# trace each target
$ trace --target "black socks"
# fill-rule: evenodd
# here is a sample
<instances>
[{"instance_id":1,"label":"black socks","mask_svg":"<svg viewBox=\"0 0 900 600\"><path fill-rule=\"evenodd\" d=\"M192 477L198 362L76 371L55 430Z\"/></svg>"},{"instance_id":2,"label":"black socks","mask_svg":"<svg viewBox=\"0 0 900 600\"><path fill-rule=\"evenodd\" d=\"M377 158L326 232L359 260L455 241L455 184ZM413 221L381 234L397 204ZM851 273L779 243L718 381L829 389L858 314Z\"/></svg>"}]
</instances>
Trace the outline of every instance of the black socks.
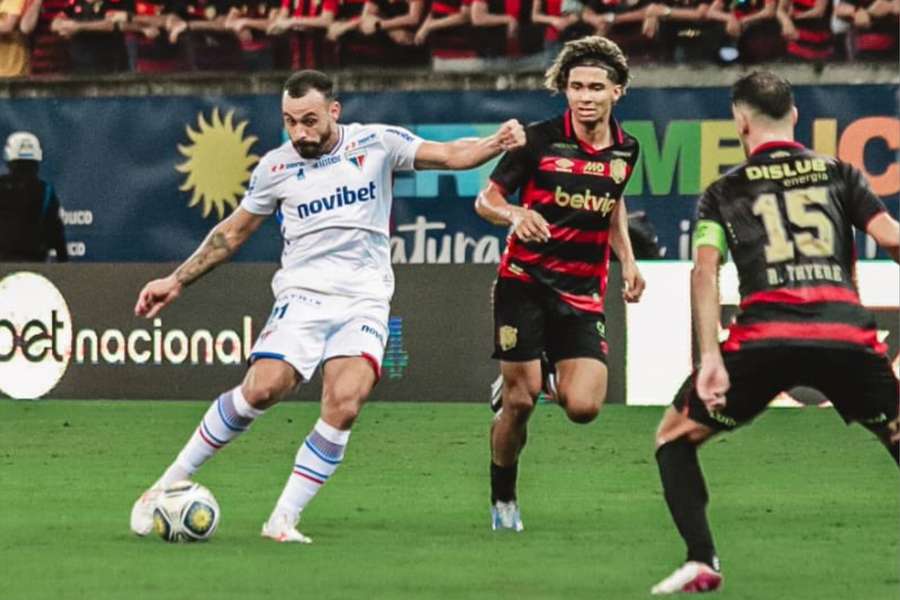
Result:
<instances>
[{"instance_id":1,"label":"black socks","mask_svg":"<svg viewBox=\"0 0 900 600\"><path fill-rule=\"evenodd\" d=\"M661 446L656 452L656 456L666 501L674 521L688 548L687 560L705 563L718 570L719 565L706 515L706 505L709 498L697 455L697 447L683 437Z\"/></svg>"}]
</instances>

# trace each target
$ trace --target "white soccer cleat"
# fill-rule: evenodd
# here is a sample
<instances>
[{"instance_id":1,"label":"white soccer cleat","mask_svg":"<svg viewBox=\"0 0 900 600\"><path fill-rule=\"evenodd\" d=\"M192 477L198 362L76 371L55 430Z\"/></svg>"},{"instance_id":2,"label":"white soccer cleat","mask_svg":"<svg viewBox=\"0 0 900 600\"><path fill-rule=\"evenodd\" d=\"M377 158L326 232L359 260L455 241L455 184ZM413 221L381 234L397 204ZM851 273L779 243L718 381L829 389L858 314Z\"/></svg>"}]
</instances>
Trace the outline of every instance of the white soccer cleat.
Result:
<instances>
[{"instance_id":1,"label":"white soccer cleat","mask_svg":"<svg viewBox=\"0 0 900 600\"><path fill-rule=\"evenodd\" d=\"M262 525L261 536L265 538L269 538L282 543L293 543L310 544L313 540L297 530L296 526L299 520L299 516L292 518L283 513L273 513L273 515Z\"/></svg>"},{"instance_id":2,"label":"white soccer cleat","mask_svg":"<svg viewBox=\"0 0 900 600\"><path fill-rule=\"evenodd\" d=\"M159 499L163 491L161 488L151 488L146 491L137 499L132 508L130 519L130 530L139 536L145 536L151 532L154 526L153 515Z\"/></svg>"},{"instance_id":3,"label":"white soccer cleat","mask_svg":"<svg viewBox=\"0 0 900 600\"><path fill-rule=\"evenodd\" d=\"M492 530L497 531L507 531L522 532L524 528L519 509L515 501L506 502L498 501L491 507L491 516Z\"/></svg>"},{"instance_id":4,"label":"white soccer cleat","mask_svg":"<svg viewBox=\"0 0 900 600\"><path fill-rule=\"evenodd\" d=\"M686 563L675 571L668 577L660 582L651 589L652 595L662 595L678 593L688 593L709 592L717 590L723 582L723 578L721 574L708 565L700 562L692 561Z\"/></svg>"}]
</instances>

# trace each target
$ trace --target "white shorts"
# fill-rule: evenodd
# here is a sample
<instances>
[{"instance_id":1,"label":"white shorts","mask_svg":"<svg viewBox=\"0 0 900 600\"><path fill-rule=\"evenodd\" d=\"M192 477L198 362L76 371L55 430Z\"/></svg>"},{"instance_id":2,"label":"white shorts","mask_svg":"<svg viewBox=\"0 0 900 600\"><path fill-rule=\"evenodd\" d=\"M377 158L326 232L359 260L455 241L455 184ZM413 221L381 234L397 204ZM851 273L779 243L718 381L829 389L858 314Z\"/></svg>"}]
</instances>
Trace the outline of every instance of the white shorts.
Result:
<instances>
[{"instance_id":1,"label":"white shorts","mask_svg":"<svg viewBox=\"0 0 900 600\"><path fill-rule=\"evenodd\" d=\"M270 317L253 346L250 356L250 364L261 357L282 360L293 366L305 382L310 380L318 366L331 358L342 356L360 356L369 360L379 379L388 332L389 304L387 300L364 297L333 296L295 288L284 291L277 299Z\"/></svg>"}]
</instances>

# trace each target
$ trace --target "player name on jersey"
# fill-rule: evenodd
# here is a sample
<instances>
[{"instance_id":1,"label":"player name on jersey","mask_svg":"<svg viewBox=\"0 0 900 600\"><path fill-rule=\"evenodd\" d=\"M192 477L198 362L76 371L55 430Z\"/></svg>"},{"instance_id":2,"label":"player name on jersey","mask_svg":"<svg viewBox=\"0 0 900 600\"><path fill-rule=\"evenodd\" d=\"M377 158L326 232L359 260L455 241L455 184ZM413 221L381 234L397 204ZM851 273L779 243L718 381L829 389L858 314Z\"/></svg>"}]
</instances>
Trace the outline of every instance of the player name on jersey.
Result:
<instances>
[{"instance_id":1,"label":"player name on jersey","mask_svg":"<svg viewBox=\"0 0 900 600\"><path fill-rule=\"evenodd\" d=\"M839 265L819 264L806 264L796 265L786 264L781 270L770 266L767 270L767 277L770 285L781 285L785 283L824 282L833 282L840 283L844 281L844 271Z\"/></svg>"}]
</instances>

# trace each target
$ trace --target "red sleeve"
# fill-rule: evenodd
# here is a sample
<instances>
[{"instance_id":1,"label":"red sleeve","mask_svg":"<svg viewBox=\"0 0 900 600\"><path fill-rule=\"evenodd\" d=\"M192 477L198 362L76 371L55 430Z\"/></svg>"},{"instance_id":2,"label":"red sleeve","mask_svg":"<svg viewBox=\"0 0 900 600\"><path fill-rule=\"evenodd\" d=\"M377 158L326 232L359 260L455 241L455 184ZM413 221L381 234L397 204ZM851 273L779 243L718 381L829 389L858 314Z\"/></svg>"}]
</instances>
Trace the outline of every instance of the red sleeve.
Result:
<instances>
[{"instance_id":1,"label":"red sleeve","mask_svg":"<svg viewBox=\"0 0 900 600\"><path fill-rule=\"evenodd\" d=\"M324 0L322 7L322 13L329 12L335 14L338 12L339 4L339 0Z\"/></svg>"}]
</instances>

